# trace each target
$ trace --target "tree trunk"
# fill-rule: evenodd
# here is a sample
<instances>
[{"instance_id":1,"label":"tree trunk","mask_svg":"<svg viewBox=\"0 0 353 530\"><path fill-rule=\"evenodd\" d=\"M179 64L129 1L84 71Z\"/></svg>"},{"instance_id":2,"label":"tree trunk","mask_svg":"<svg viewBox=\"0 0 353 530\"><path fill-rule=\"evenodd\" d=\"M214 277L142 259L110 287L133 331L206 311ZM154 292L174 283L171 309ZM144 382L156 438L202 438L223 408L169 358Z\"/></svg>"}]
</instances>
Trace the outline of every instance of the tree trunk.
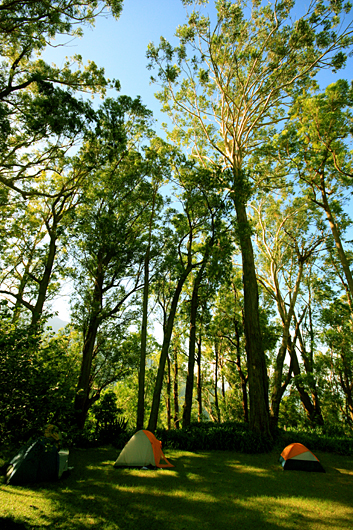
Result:
<instances>
[{"instance_id":1,"label":"tree trunk","mask_svg":"<svg viewBox=\"0 0 353 530\"><path fill-rule=\"evenodd\" d=\"M242 261L244 296L244 322L246 345L249 386L250 416L249 422L251 430L262 434L271 437L270 430L268 395L268 381L266 361L262 343L259 315L258 289L252 243L251 238L251 228L248 221L245 204L235 190L234 195L234 202L237 215L238 233L241 250Z\"/></svg>"},{"instance_id":2,"label":"tree trunk","mask_svg":"<svg viewBox=\"0 0 353 530\"><path fill-rule=\"evenodd\" d=\"M168 354L167 359L167 429L170 430L171 428L171 373L170 358Z\"/></svg>"},{"instance_id":3,"label":"tree trunk","mask_svg":"<svg viewBox=\"0 0 353 530\"><path fill-rule=\"evenodd\" d=\"M238 322L235 323L236 345L236 349L237 353L236 360L235 364L236 364L241 383L242 399L243 414L244 420L247 424L249 422L248 405L247 382L247 378L244 373L242 369L241 363L240 344L240 336L238 326Z\"/></svg>"},{"instance_id":4,"label":"tree trunk","mask_svg":"<svg viewBox=\"0 0 353 530\"><path fill-rule=\"evenodd\" d=\"M144 269L144 278L143 301L142 315L141 338L141 342L140 361L138 377L138 393L137 414L136 429L139 430L143 429L144 423L145 395L145 374L146 356L147 334L148 301L149 289L149 268L150 242L145 254Z\"/></svg>"},{"instance_id":5,"label":"tree trunk","mask_svg":"<svg viewBox=\"0 0 353 530\"><path fill-rule=\"evenodd\" d=\"M215 349L215 370L214 391L214 402L216 413L217 422L220 423L220 413L218 397L218 369L219 355L218 344L216 340Z\"/></svg>"},{"instance_id":6,"label":"tree trunk","mask_svg":"<svg viewBox=\"0 0 353 530\"><path fill-rule=\"evenodd\" d=\"M175 316L180 295L184 284L193 267L191 264L184 271L177 284L172 301L170 310L167 321L159 363L159 365L155 385L148 427L149 431L154 432L157 426L160 402L166 359L168 354L173 328Z\"/></svg>"},{"instance_id":7,"label":"tree trunk","mask_svg":"<svg viewBox=\"0 0 353 530\"><path fill-rule=\"evenodd\" d=\"M283 368L285 357L287 351L289 338L290 328L293 316L303 272L304 266L304 260L299 259L299 268L297 277L293 292L290 301L291 302L287 313L283 304L281 313L283 322L283 328L281 345L276 360L274 378L272 389L271 404L271 415L270 420L272 429L276 428L278 424L280 404L284 393L291 379L291 370L283 382ZM277 298L279 306L282 299Z\"/></svg>"},{"instance_id":8,"label":"tree trunk","mask_svg":"<svg viewBox=\"0 0 353 530\"><path fill-rule=\"evenodd\" d=\"M197 352L198 350L197 359L197 391L198 413L198 422L202 421L203 410L202 401L202 384L201 363L201 356L202 358L201 345L202 344L201 333L200 335L197 344Z\"/></svg>"},{"instance_id":9,"label":"tree trunk","mask_svg":"<svg viewBox=\"0 0 353 530\"><path fill-rule=\"evenodd\" d=\"M91 376L91 372L94 350L95 343L99 326L101 322L99 316L102 306L104 271L103 263L99 263L97 267L93 297L93 304L91 309L92 313L88 323L87 329L84 335L84 342L83 346L80 373L75 396L74 408L77 425L80 429L83 429L90 405L89 395L90 391Z\"/></svg>"},{"instance_id":10,"label":"tree trunk","mask_svg":"<svg viewBox=\"0 0 353 530\"><path fill-rule=\"evenodd\" d=\"M179 413L179 392L178 371L178 363L177 350L175 347L174 354L174 382L173 387L174 409L174 426L175 430L180 428Z\"/></svg>"},{"instance_id":11,"label":"tree trunk","mask_svg":"<svg viewBox=\"0 0 353 530\"><path fill-rule=\"evenodd\" d=\"M189 342L188 369L187 373L185 393L185 400L183 408L183 414L182 423L183 427L189 426L191 421L192 402L193 398L194 378L195 357L196 335L196 321L198 305L198 293L206 265L207 260L207 256L205 256L203 263L196 276L193 289L191 303L190 327Z\"/></svg>"},{"instance_id":12,"label":"tree trunk","mask_svg":"<svg viewBox=\"0 0 353 530\"><path fill-rule=\"evenodd\" d=\"M76 421L78 428L83 430L90 404L89 398L92 362L95 342L99 325L97 316L93 316L88 326L83 348L80 373L76 391L74 406Z\"/></svg>"},{"instance_id":13,"label":"tree trunk","mask_svg":"<svg viewBox=\"0 0 353 530\"><path fill-rule=\"evenodd\" d=\"M50 236L49 247L43 275L39 283L39 290L36 302L32 313L31 324L32 329L36 329L42 316L45 301L46 301L47 292L51 277L57 250L56 242L57 240L56 226L54 226L51 231Z\"/></svg>"},{"instance_id":14,"label":"tree trunk","mask_svg":"<svg viewBox=\"0 0 353 530\"><path fill-rule=\"evenodd\" d=\"M140 360L138 380L138 395L137 414L136 429L139 430L143 429L144 421L145 397L145 374L146 356L147 336L148 314L149 281L149 274L150 254L151 246L152 228L155 210L156 198L158 188L154 189L151 215L149 223L148 242L144 263L144 278L143 301L142 315L141 336L141 345Z\"/></svg>"},{"instance_id":15,"label":"tree trunk","mask_svg":"<svg viewBox=\"0 0 353 530\"><path fill-rule=\"evenodd\" d=\"M344 273L348 284L349 290L349 298L350 306L353 307L353 279L352 274L350 270L349 263L346 256L335 220L332 214L331 209L328 202L325 185L324 179L324 175L320 175L321 183L321 190L323 205L334 239L337 250Z\"/></svg>"},{"instance_id":16,"label":"tree trunk","mask_svg":"<svg viewBox=\"0 0 353 530\"><path fill-rule=\"evenodd\" d=\"M309 418L310 422L314 424L323 425L324 421L321 415L318 416L314 406L309 395L306 391L303 385L296 379L295 385L299 393L302 404ZM291 364L294 376L300 375L300 368L297 356L294 347L289 339L289 350L291 358Z\"/></svg>"}]
</instances>

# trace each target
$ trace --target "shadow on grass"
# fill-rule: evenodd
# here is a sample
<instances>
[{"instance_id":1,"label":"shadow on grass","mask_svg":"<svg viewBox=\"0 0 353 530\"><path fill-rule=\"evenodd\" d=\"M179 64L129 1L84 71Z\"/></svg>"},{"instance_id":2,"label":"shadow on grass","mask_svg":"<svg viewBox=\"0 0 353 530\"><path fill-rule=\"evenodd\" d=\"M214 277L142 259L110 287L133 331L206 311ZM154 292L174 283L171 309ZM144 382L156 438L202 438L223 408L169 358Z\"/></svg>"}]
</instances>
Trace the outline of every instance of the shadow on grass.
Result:
<instances>
[{"instance_id":1,"label":"shadow on grass","mask_svg":"<svg viewBox=\"0 0 353 530\"><path fill-rule=\"evenodd\" d=\"M238 529L242 530L273 529L327 530L351 529L353 517L353 459L327 454L317 455L326 469L326 473L284 472L278 462L278 452L261 455L249 455L227 452L190 453L179 451L168 451L166 455L174 465L174 469L156 470L117 469L112 467L118 452L112 448L72 451L70 462L74 469L70 477L57 483L40 485L30 488L0 487L0 497L22 494L17 502L26 503L25 493L35 493L44 503L37 503L37 512L23 517L22 522L27 523L37 530L47 528L67 530L79 530L88 528L103 530L151 529L156 530L199 530Z\"/></svg>"}]
</instances>

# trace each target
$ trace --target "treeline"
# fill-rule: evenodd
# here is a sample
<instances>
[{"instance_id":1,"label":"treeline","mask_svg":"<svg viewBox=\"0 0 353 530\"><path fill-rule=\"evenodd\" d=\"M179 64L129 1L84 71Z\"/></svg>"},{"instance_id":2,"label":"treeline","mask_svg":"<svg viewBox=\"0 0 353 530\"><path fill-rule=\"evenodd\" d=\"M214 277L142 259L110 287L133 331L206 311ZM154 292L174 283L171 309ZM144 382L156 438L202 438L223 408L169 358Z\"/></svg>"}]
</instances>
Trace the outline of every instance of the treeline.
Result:
<instances>
[{"instance_id":1,"label":"treeline","mask_svg":"<svg viewBox=\"0 0 353 530\"><path fill-rule=\"evenodd\" d=\"M113 424L117 433L127 419L130 428L187 427L194 421L245 421L255 436L265 435L269 440L278 427L317 426L332 432L351 432L353 421L353 315L352 242L348 240L351 221L348 212L353 172L351 151L353 87L344 78L320 90L315 78L322 69L340 70L353 43L350 6L335 2L316 2L294 23L290 21L292 3L282 2L262 7L255 1L249 13L246 3L218 2L211 20L198 11L189 12L186 24L177 29L180 45L174 48L164 39L148 48L149 68L156 68L161 90L157 95L175 125L165 140L156 136L151 113L138 98L119 95L95 106L82 93L105 94L107 88L118 87L118 81L107 81L99 66L66 63L61 69L46 64L39 55L57 34L77 35L76 24L92 23L102 8L119 16L122 2L17 1L0 5L1 79L0 102L1 123L0 138L1 277L0 438L25 438L49 422L77 432ZM66 282L71 286L71 324L55 336L46 327L52 304ZM157 322L162 333L153 331Z\"/></svg>"}]
</instances>

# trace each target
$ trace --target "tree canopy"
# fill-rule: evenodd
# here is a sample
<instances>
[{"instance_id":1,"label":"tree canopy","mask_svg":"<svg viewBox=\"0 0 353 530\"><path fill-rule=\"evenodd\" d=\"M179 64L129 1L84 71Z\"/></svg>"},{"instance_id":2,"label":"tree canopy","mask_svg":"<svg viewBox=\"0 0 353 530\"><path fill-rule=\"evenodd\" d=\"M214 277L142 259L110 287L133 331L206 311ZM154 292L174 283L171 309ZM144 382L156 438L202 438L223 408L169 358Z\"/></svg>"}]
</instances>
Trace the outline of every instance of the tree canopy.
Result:
<instances>
[{"instance_id":1,"label":"tree canopy","mask_svg":"<svg viewBox=\"0 0 353 530\"><path fill-rule=\"evenodd\" d=\"M58 67L44 62L42 52L59 40L78 36L101 15L120 16L123 2L38 1L4 0L0 7L0 183L1 341L0 431L4 437L26 438L46 422L68 423L72 439L88 431L92 437L115 432L128 422L130 428L189 428L193 421L246 422L253 432L270 440L280 426L301 425L352 432L353 420L352 332L353 310L351 189L352 177L352 83L343 78L320 89L317 78L322 70L340 71L353 49L353 27L350 4L336 1L312 1L304 13L303 6L287 0L271 3L214 1L214 15L204 15L205 0L184 0L188 18L176 30L177 46L162 37L159 44L149 44L147 55L161 108L172 120L164 139L158 136L153 118L140 96L116 94L120 82L108 80L102 67L77 56ZM63 285L70 285L71 322L57 336L47 329L54 299L60 298ZM40 392L44 396L41 416L33 414ZM18 420L22 426L11 435L10 423ZM87 94L102 96L100 103L87 99Z\"/></svg>"}]
</instances>

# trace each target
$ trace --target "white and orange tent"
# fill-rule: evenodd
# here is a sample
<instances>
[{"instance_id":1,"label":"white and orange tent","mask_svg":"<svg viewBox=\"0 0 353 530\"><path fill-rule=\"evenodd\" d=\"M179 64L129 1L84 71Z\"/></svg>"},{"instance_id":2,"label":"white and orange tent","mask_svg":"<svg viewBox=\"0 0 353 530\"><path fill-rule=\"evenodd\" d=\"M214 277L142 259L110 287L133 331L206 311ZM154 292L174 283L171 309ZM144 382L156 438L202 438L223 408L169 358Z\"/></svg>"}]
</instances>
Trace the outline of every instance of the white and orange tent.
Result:
<instances>
[{"instance_id":1,"label":"white and orange tent","mask_svg":"<svg viewBox=\"0 0 353 530\"><path fill-rule=\"evenodd\" d=\"M167 468L174 467L166 458L162 450L162 444L150 431L144 430L140 430L135 433L127 443L114 464L114 467L144 467L151 466L159 468Z\"/></svg>"},{"instance_id":2,"label":"white and orange tent","mask_svg":"<svg viewBox=\"0 0 353 530\"><path fill-rule=\"evenodd\" d=\"M284 470L300 470L305 471L326 472L317 457L309 450L303 445L299 443L292 443L285 448L282 452L279 460Z\"/></svg>"}]
</instances>

